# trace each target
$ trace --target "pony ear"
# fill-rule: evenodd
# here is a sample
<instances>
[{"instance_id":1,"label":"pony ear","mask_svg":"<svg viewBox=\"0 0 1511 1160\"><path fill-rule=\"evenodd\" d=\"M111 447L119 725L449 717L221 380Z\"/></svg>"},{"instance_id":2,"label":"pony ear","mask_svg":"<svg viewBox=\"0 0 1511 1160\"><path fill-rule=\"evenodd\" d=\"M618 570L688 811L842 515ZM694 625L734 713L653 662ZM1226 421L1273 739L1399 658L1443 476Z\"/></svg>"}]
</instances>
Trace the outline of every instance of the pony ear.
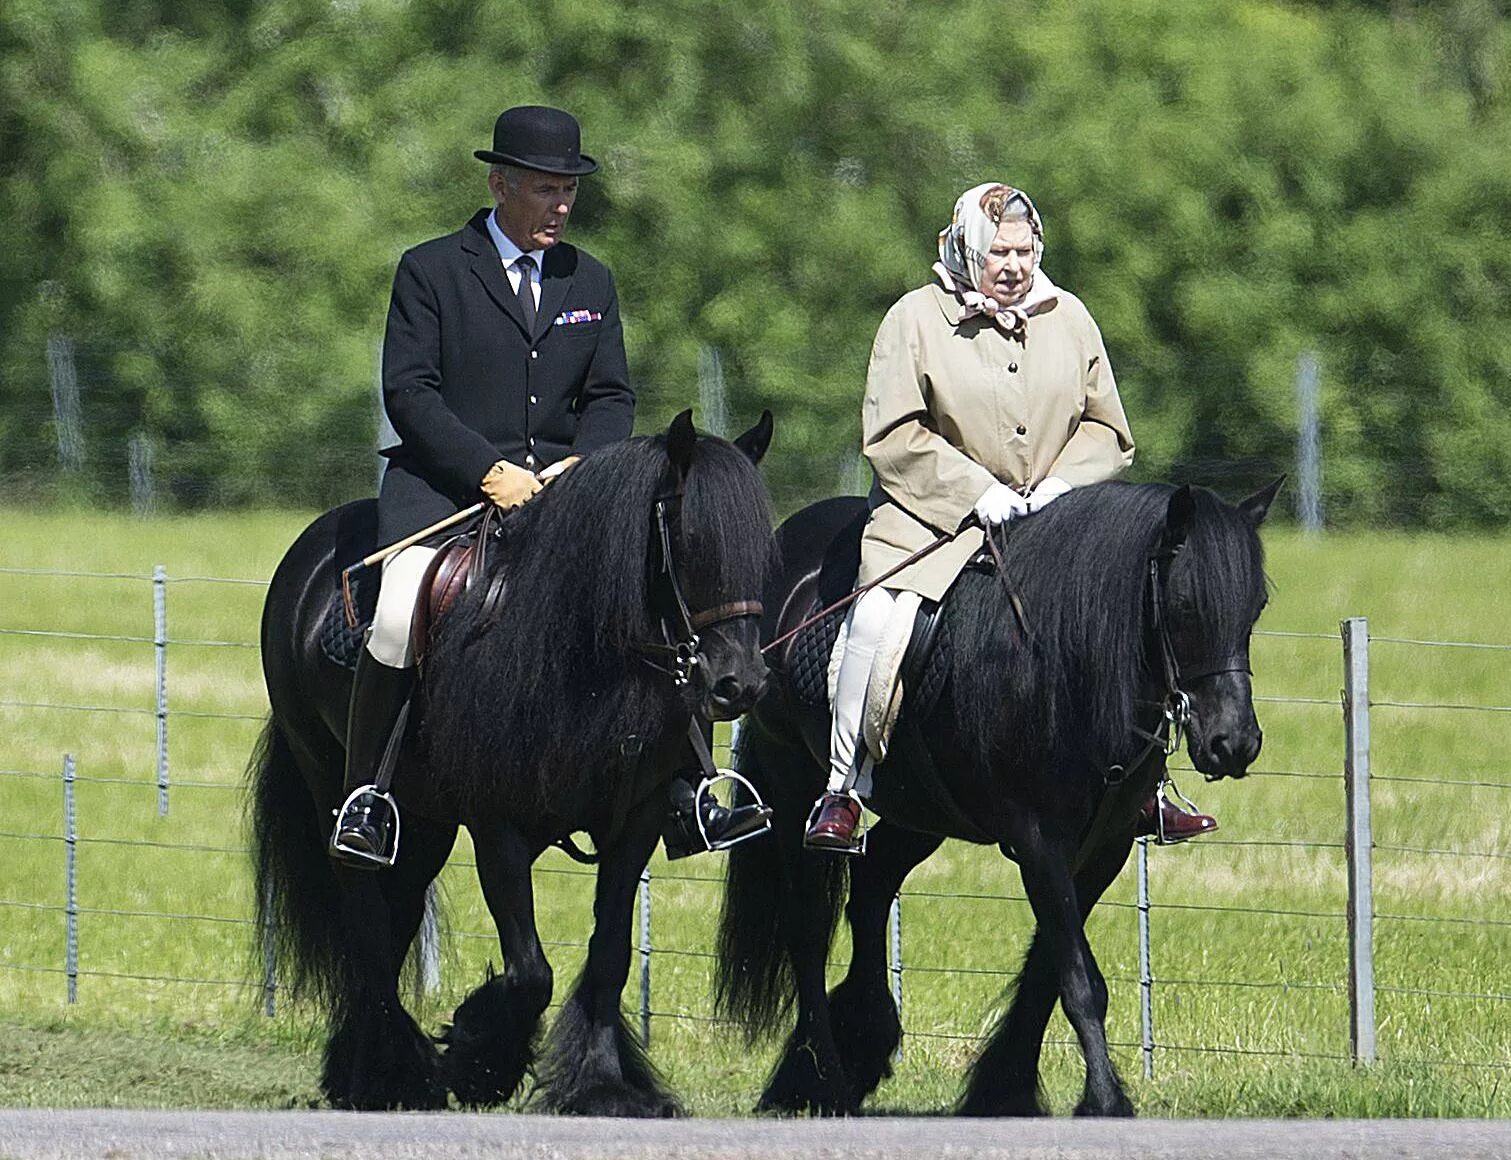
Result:
<instances>
[{"instance_id":1,"label":"pony ear","mask_svg":"<svg viewBox=\"0 0 1511 1160\"><path fill-rule=\"evenodd\" d=\"M768 409L764 409L757 424L733 440L734 445L748 457L753 464L759 464L770 446L773 430L773 421L772 412Z\"/></svg>"},{"instance_id":2,"label":"pony ear","mask_svg":"<svg viewBox=\"0 0 1511 1160\"><path fill-rule=\"evenodd\" d=\"M1162 554L1174 553L1184 544L1195 513L1194 499L1189 485L1182 485L1174 490L1169 497L1164 528L1161 535L1160 548Z\"/></svg>"},{"instance_id":3,"label":"pony ear","mask_svg":"<svg viewBox=\"0 0 1511 1160\"><path fill-rule=\"evenodd\" d=\"M668 428L666 448L669 459L680 474L685 475L690 468L694 452L697 436L693 425L691 409L685 409L674 418Z\"/></svg>"},{"instance_id":4,"label":"pony ear","mask_svg":"<svg viewBox=\"0 0 1511 1160\"><path fill-rule=\"evenodd\" d=\"M1287 478L1286 474L1281 474L1275 480L1255 494L1241 501L1237 506L1256 528L1263 522L1276 495Z\"/></svg>"}]
</instances>

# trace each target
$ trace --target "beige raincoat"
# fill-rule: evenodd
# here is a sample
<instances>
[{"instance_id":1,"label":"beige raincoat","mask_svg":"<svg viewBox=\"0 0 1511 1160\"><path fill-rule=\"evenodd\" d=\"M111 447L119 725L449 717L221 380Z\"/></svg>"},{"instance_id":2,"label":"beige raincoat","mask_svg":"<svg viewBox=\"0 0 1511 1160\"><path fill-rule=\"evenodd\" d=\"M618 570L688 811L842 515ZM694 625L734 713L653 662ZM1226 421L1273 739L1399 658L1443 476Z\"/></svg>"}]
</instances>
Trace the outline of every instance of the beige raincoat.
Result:
<instances>
[{"instance_id":1,"label":"beige raincoat","mask_svg":"<svg viewBox=\"0 0 1511 1160\"><path fill-rule=\"evenodd\" d=\"M945 532L957 529L985 490L998 480L1026 492L1051 475L1077 487L1114 477L1133 461L1134 445L1098 327L1081 301L1064 290L1014 338L983 314L958 322L959 302L941 284L932 283L904 295L883 319L872 350L863 414L863 450L876 475L872 513L863 534L859 584L869 583ZM984 539L975 527L885 582L886 587L940 600Z\"/></svg>"}]
</instances>

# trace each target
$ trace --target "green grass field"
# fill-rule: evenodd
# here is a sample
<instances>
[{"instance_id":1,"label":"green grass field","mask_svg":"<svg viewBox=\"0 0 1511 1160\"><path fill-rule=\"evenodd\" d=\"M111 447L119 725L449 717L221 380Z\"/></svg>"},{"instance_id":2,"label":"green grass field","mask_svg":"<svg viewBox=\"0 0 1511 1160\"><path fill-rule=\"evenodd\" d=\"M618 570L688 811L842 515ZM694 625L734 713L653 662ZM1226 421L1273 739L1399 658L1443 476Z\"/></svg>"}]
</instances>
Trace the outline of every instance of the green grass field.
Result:
<instances>
[{"instance_id":1,"label":"green grass field","mask_svg":"<svg viewBox=\"0 0 1511 1160\"><path fill-rule=\"evenodd\" d=\"M1511 927L1500 906L1511 884L1508 832L1511 651L1396 643L1418 640L1511 644L1511 615L1503 579L1511 569L1511 541L1346 534L1310 539L1281 528L1267 534L1274 593L1262 630L1254 647L1265 747L1252 778L1207 788L1191 773L1181 783L1224 827L1212 840L1150 853L1156 1076L1142 1079L1134 877L1131 864L1092 919L1092 941L1111 986L1110 1037L1141 1112L1174 1115L1511 1115ZM255 647L262 588L204 578L264 579L305 518L288 513L134 521L114 514L6 511L2 568L128 574L121 578L0 573L0 629L94 634L102 640L0 633L0 1103L13 1105L290 1106L314 1101L318 1059L309 1014L285 1003L265 1019L241 817L243 768L265 706ZM927 1112L951 1102L962 1070L1024 948L1029 921L1014 869L994 853L953 843L911 878L903 899L905 1047L896 1075L877 1094L879 1108ZM738 1114L752 1107L776 1048L747 1050L731 1030L708 1023L710 951L723 862L715 855L669 866L653 862L653 1057L696 1115ZM1349 1064L1339 619L1369 616L1372 644L1377 1004L1381 1063L1366 1069ZM417 1000L422 1023L434 1029L499 953L469 870L465 840L444 876L441 987ZM590 878L554 854L537 871L541 923L562 998L576 971L588 926ZM152 569L167 566L170 811L157 813ZM77 760L79 1002L66 1004L62 761ZM1057 1014L1045 1079L1053 1108L1068 1111L1080 1089L1080 1061ZM633 969L626 1005L639 1000Z\"/></svg>"}]
</instances>

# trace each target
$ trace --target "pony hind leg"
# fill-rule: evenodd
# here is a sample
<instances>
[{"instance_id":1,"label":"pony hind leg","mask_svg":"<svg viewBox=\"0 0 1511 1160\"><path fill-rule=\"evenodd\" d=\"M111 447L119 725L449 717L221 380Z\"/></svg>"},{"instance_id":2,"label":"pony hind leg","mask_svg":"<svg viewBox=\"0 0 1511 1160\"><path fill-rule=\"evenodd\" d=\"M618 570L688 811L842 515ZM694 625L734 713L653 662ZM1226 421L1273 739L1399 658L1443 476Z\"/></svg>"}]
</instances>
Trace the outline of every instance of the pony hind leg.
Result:
<instances>
[{"instance_id":1,"label":"pony hind leg","mask_svg":"<svg viewBox=\"0 0 1511 1160\"><path fill-rule=\"evenodd\" d=\"M773 1029L796 993L796 1020L757 1103L756 1111L786 1114L847 1115L859 1109L859 1099L836 1042L825 983L829 949L847 886L850 859L803 849L804 821L815 792L822 786L822 770L805 750L754 720L742 735L740 768L761 790L776 814L769 836L731 851L720 940L721 1006L727 1015L745 1019L753 1037ZM783 721L782 725L796 733L796 724Z\"/></svg>"},{"instance_id":2,"label":"pony hind leg","mask_svg":"<svg viewBox=\"0 0 1511 1160\"><path fill-rule=\"evenodd\" d=\"M443 1071L448 1085L462 1105L485 1108L506 1102L515 1092L534 1061L541 1018L551 999L554 974L543 952L535 922L531 867L538 854L517 830L501 823L472 828L478 873L486 901L499 932L504 974L492 973L456 1009L440 1040L444 1044Z\"/></svg>"},{"instance_id":3,"label":"pony hind leg","mask_svg":"<svg viewBox=\"0 0 1511 1160\"><path fill-rule=\"evenodd\" d=\"M867 853L852 866L850 895L845 914L851 929L852 955L847 975L829 995L830 1016L836 1045L858 1102L864 1100L892 1072L891 1059L901 1040L900 1015L888 986L886 940L891 903L909 873L938 849L943 838L909 831L881 822L870 830Z\"/></svg>"},{"instance_id":4,"label":"pony hind leg","mask_svg":"<svg viewBox=\"0 0 1511 1160\"><path fill-rule=\"evenodd\" d=\"M654 793L628 816L617 842L601 850L594 902L595 925L581 975L550 1029L540 1075L539 1099L545 1110L562 1114L651 1118L679 1117L683 1112L623 1017L620 999L629 974L633 906L640 875L659 838L665 811L664 796Z\"/></svg>"},{"instance_id":5,"label":"pony hind leg","mask_svg":"<svg viewBox=\"0 0 1511 1160\"><path fill-rule=\"evenodd\" d=\"M448 1101L434 1044L405 1009L397 986L403 955L396 952L390 936L392 915L376 872L338 866L345 955L345 984L332 998L330 1029L320 1086L333 1107L360 1110L404 1109L425 1110L444 1108ZM405 910L422 911L424 887L420 885L402 905Z\"/></svg>"},{"instance_id":6,"label":"pony hind leg","mask_svg":"<svg viewBox=\"0 0 1511 1160\"><path fill-rule=\"evenodd\" d=\"M390 934L397 915L422 912L424 887L436 870L417 866L425 859L425 841L408 841L399 865L382 874L337 865L325 853L331 802L341 775L341 749L322 739L316 722L301 721L297 737L274 719L260 752L254 805L260 906L289 951L297 973L323 1001L327 1032L320 1088L333 1107L355 1109L440 1108L448 1102L433 1044L405 1010L398 991L398 976L409 937L397 944ZM450 843L445 840L438 858L443 862Z\"/></svg>"}]
</instances>

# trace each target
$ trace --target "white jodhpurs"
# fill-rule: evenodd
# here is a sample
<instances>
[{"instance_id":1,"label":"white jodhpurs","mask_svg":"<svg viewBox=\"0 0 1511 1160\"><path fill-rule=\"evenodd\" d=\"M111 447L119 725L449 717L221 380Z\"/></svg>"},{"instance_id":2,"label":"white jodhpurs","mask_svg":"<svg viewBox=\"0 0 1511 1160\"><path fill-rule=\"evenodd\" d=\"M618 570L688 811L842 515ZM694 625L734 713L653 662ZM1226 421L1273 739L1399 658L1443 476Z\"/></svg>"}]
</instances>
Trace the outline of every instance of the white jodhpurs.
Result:
<instances>
[{"instance_id":1,"label":"white jodhpurs","mask_svg":"<svg viewBox=\"0 0 1511 1160\"><path fill-rule=\"evenodd\" d=\"M873 762L869 754L858 764L857 757L869 682L876 652L884 636L895 602L894 593L881 587L874 587L860 597L851 608L846 621L847 636L832 699L829 792L846 793L854 789L864 797L870 791L870 773Z\"/></svg>"},{"instance_id":2,"label":"white jodhpurs","mask_svg":"<svg viewBox=\"0 0 1511 1160\"><path fill-rule=\"evenodd\" d=\"M425 572L437 549L412 545L384 561L376 610L366 647L375 660L391 668L410 668L415 662L412 634L412 624L419 588Z\"/></svg>"}]
</instances>

